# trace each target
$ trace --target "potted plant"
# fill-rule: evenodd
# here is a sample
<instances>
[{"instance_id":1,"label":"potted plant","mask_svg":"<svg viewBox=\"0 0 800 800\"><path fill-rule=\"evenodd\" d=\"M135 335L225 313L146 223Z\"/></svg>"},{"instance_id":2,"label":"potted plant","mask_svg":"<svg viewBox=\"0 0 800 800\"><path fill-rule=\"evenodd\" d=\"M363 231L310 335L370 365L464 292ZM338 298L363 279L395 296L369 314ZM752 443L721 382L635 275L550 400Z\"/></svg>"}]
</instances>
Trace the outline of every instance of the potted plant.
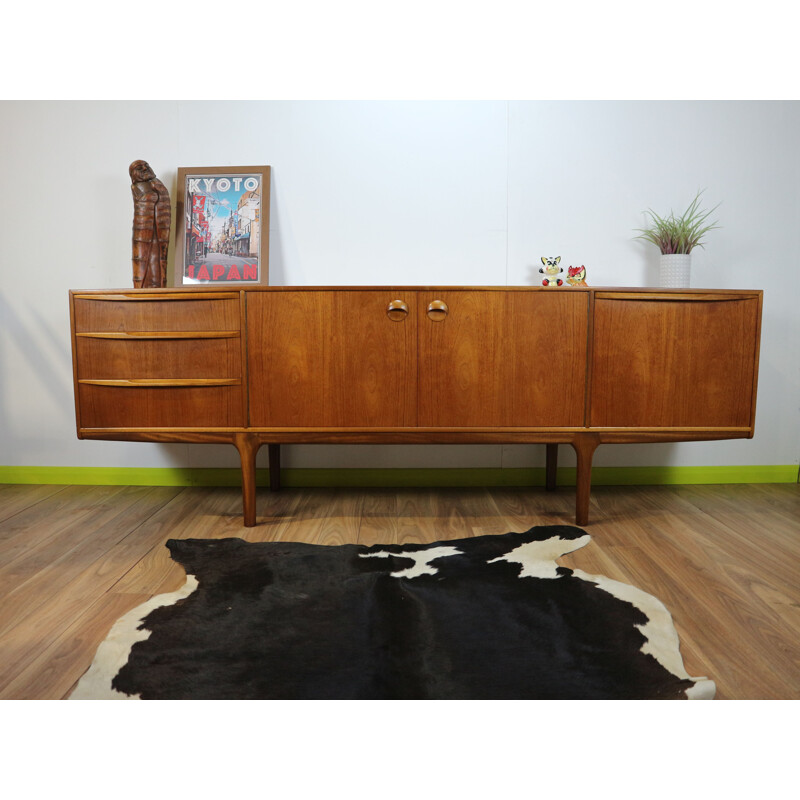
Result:
<instances>
[{"instance_id":1,"label":"potted plant","mask_svg":"<svg viewBox=\"0 0 800 800\"><path fill-rule=\"evenodd\" d=\"M709 223L708 218L718 208L719 204L709 211L703 211L700 206L702 191L698 193L687 209L678 217L671 210L668 216L662 217L649 209L645 212L650 218L651 226L638 230L640 235L636 237L651 242L657 246L661 252L660 275L660 284L665 287L686 287L690 286L691 252L696 247L703 247L704 238L710 230L720 227L716 222Z\"/></svg>"}]
</instances>

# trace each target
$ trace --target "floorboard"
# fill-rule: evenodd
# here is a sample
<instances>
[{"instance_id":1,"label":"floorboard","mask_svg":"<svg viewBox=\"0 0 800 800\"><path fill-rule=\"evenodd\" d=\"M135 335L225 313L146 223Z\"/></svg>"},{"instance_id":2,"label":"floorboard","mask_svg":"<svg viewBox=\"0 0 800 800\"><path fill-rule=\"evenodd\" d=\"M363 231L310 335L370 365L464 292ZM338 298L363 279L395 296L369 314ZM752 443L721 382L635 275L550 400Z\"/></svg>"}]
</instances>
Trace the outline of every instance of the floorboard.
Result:
<instances>
[{"instance_id":1,"label":"floorboard","mask_svg":"<svg viewBox=\"0 0 800 800\"><path fill-rule=\"evenodd\" d=\"M286 489L276 493L259 490L256 527L243 528L239 488L36 486L1 485L0 490L0 699L58 699L67 697L115 620L153 595L176 590L185 581L183 570L170 559L165 543L170 538L244 538L250 541L300 541L324 545L418 543L524 530L534 525L573 525L574 491L513 488L425 489ZM713 678L720 699L800 699L800 486L783 484L734 486L598 487L592 491L589 546L561 558L560 564L628 583L660 597L674 617L688 673Z\"/></svg>"}]
</instances>

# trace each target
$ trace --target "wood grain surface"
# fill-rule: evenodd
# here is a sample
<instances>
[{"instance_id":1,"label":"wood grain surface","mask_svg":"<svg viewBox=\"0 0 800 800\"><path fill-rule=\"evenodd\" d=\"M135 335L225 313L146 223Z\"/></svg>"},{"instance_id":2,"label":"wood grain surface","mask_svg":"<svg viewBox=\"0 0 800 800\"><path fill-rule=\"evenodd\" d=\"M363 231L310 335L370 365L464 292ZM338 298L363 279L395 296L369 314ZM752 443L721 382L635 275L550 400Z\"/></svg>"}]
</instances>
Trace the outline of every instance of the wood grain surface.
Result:
<instances>
[{"instance_id":1,"label":"wood grain surface","mask_svg":"<svg viewBox=\"0 0 800 800\"><path fill-rule=\"evenodd\" d=\"M240 303L238 294L207 296L186 293L182 294L172 293L157 300L146 294L134 295L135 299L105 299L100 295L91 298L81 295L74 296L76 332L118 332L240 330Z\"/></svg>"},{"instance_id":2,"label":"wood grain surface","mask_svg":"<svg viewBox=\"0 0 800 800\"><path fill-rule=\"evenodd\" d=\"M566 292L538 293L515 291L485 293L481 291L442 290L419 294L418 306L424 310L432 300L443 300L450 310L441 322L430 320L426 314L418 314L419 338L419 425L434 427L567 427L583 425L587 340L588 294Z\"/></svg>"},{"instance_id":3,"label":"wood grain surface","mask_svg":"<svg viewBox=\"0 0 800 800\"><path fill-rule=\"evenodd\" d=\"M254 427L331 426L412 426L416 424L416 330L413 292L400 297L392 291L342 292L291 292L250 294L248 298L247 317L248 369L250 384L250 425ZM410 308L408 319L395 322L386 315L389 304L397 299L405 300Z\"/></svg>"},{"instance_id":4,"label":"wood grain surface","mask_svg":"<svg viewBox=\"0 0 800 800\"><path fill-rule=\"evenodd\" d=\"M627 295L601 297L595 300L590 426L713 427L746 427L751 425L758 337L759 299L751 297L724 300L682 299L630 299Z\"/></svg>"}]
</instances>

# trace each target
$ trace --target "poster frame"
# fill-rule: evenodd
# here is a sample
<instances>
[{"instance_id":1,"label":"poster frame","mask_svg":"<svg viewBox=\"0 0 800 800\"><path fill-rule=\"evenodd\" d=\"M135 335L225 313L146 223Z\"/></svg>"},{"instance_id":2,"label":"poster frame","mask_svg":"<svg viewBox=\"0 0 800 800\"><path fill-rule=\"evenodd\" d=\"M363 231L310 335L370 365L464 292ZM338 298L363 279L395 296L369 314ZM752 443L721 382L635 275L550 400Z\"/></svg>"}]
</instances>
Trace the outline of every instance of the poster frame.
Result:
<instances>
[{"instance_id":1,"label":"poster frame","mask_svg":"<svg viewBox=\"0 0 800 800\"><path fill-rule=\"evenodd\" d=\"M269 230L270 166L219 166L215 167L179 167L177 185L175 257L171 273L173 286L218 286L269 285ZM245 193L244 183L250 175L259 178L260 194L257 217L247 220L248 236L245 244L243 235L225 241L225 247L248 247L248 252L255 233L258 237L255 252L257 256L257 278L245 277L245 268L232 270L228 258L240 256L238 252L225 253L218 264L207 264L204 273L199 263L194 265L191 250L208 245L209 231L205 206L201 213L195 205L195 197L213 197L219 181L227 179L230 187L240 186L239 198ZM189 178L198 181L193 186L202 188L198 194L191 190ZM196 223L205 217L206 228ZM237 215L238 209L230 209ZM228 277L233 270L233 278Z\"/></svg>"}]
</instances>

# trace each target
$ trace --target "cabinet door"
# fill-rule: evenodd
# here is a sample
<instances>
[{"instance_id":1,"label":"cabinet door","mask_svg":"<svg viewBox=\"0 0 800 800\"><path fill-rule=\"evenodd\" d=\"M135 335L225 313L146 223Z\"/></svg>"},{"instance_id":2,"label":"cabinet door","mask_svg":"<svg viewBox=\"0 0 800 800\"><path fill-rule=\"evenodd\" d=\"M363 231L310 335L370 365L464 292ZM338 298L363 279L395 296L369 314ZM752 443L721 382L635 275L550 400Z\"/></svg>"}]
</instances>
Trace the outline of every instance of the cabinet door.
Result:
<instances>
[{"instance_id":1,"label":"cabinet door","mask_svg":"<svg viewBox=\"0 0 800 800\"><path fill-rule=\"evenodd\" d=\"M254 427L399 427L416 425L416 338L414 293L389 290L334 290L247 292L248 361L250 392L250 425ZM408 305L407 315L398 309L393 320L387 312L390 303L399 300Z\"/></svg>"},{"instance_id":2,"label":"cabinet door","mask_svg":"<svg viewBox=\"0 0 800 800\"><path fill-rule=\"evenodd\" d=\"M562 427L583 426L587 340L588 293L579 291L548 289L544 290L468 290L420 291L419 298L419 426L443 427ZM433 311L433 320L426 311L434 300L446 303L447 313Z\"/></svg>"},{"instance_id":3,"label":"cabinet door","mask_svg":"<svg viewBox=\"0 0 800 800\"><path fill-rule=\"evenodd\" d=\"M693 294L677 292L632 296L598 293L595 305L590 421L593 427L752 427L760 300L758 295Z\"/></svg>"}]
</instances>

